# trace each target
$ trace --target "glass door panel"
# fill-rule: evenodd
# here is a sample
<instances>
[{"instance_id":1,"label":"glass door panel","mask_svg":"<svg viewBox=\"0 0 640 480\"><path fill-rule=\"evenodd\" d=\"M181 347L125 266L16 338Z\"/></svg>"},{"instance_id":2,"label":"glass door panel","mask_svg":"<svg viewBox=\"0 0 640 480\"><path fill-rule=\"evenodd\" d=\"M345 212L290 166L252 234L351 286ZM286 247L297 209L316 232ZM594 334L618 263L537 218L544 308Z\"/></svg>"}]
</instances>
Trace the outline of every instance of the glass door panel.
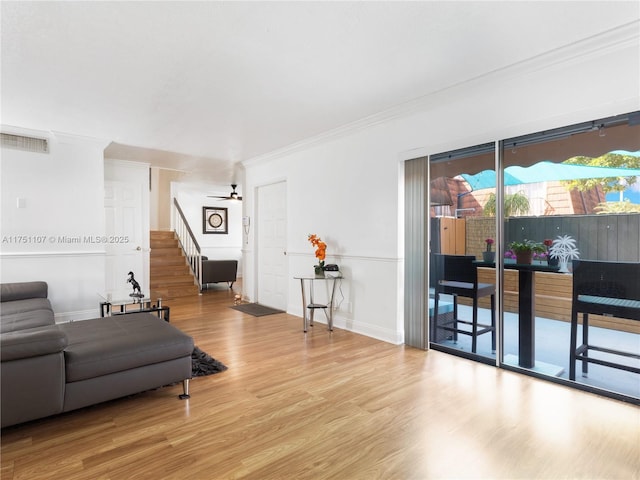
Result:
<instances>
[{"instance_id":1,"label":"glass door panel","mask_svg":"<svg viewBox=\"0 0 640 480\"><path fill-rule=\"evenodd\" d=\"M485 207L491 192L486 192L481 196L476 196L462 174L473 174L488 170L493 172L495 160L495 145L491 143L463 150L430 157L430 242L429 295L430 341L432 347L453 353L494 363L497 343L497 317L496 312L497 292L495 288L495 270L477 266L477 262L482 260L485 253L495 253L495 212ZM495 177L495 172L488 175Z\"/></svg>"},{"instance_id":2,"label":"glass door panel","mask_svg":"<svg viewBox=\"0 0 640 480\"><path fill-rule=\"evenodd\" d=\"M597 128L588 124L504 141L501 153L504 169L504 245L503 302L504 364L543 375L636 398L640 398L640 322L612 317L606 307L596 305L595 310L605 315L590 314L587 341L583 335L582 316L575 326L575 346L572 346L572 307L577 301L574 291L574 265L595 261L602 272L592 278L587 290L603 293L598 302L621 302L638 300L638 294L631 286L639 284L638 278L631 280L633 269L626 269L627 264L638 264L640 257L640 198L637 194L640 168L640 140L636 140L636 151L619 151L634 146L628 135L640 139L639 126L616 120ZM611 268L629 280L604 279ZM531 250L532 256L525 261L523 253ZM572 363L578 373L571 376ZM581 349L577 360L574 352ZM623 352L621 356L611 351Z\"/></svg>"}]
</instances>

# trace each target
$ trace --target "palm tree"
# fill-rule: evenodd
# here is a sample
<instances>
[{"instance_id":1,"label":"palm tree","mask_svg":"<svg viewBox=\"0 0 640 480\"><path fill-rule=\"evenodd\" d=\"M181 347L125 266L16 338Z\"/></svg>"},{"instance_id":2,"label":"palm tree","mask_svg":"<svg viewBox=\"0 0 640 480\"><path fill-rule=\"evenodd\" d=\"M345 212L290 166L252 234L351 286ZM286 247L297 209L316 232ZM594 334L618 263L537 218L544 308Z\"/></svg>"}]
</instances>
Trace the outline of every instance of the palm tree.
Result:
<instances>
[{"instance_id":1,"label":"palm tree","mask_svg":"<svg viewBox=\"0 0 640 480\"><path fill-rule=\"evenodd\" d=\"M525 215L529 212L530 204L526 195L522 192L518 192L513 194L506 194L504 197L504 216L509 217L519 215ZM495 193L491 193L483 209L484 215L489 216L496 216L496 197Z\"/></svg>"}]
</instances>

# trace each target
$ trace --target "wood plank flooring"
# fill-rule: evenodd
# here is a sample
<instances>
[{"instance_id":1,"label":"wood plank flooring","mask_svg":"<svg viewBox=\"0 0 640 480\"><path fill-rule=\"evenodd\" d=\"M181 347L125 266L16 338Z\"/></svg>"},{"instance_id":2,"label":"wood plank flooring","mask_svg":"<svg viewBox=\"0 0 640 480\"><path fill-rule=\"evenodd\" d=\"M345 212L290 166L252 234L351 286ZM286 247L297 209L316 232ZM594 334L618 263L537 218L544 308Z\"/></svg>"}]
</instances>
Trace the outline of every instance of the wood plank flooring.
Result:
<instances>
[{"instance_id":1,"label":"wood plank flooring","mask_svg":"<svg viewBox=\"0 0 640 480\"><path fill-rule=\"evenodd\" d=\"M234 292L221 285L191 299L177 299L170 302L172 323L193 336L198 346L230 367L223 373L191 380L191 400L177 400L181 386L171 386L4 430L2 434L2 479L261 479L328 479L545 478L640 479L640 408L443 354L396 346L338 329L331 334L319 323L305 336L300 318L283 314L255 318L231 309Z\"/></svg>"}]
</instances>

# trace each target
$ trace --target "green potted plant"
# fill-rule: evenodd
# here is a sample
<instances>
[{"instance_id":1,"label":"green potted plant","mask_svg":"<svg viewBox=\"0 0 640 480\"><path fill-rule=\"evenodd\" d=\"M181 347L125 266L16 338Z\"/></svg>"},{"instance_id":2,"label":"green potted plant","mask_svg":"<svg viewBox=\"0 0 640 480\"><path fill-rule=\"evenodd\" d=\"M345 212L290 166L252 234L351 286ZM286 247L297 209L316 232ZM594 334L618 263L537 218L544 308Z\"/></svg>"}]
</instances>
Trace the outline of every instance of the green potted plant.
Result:
<instances>
[{"instance_id":1,"label":"green potted plant","mask_svg":"<svg viewBox=\"0 0 640 480\"><path fill-rule=\"evenodd\" d=\"M516 256L516 263L521 264L532 264L533 253L541 253L546 252L546 247L541 243L526 239L522 241L514 241L509 244L509 248L513 251Z\"/></svg>"}]
</instances>

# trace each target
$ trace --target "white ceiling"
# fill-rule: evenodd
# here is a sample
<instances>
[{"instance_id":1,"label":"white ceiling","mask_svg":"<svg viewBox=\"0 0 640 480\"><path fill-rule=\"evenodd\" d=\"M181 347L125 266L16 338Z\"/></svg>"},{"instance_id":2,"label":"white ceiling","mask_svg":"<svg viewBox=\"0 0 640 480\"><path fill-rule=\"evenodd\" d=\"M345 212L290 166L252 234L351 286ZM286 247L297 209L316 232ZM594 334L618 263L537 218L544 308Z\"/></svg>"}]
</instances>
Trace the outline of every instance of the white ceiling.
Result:
<instances>
[{"instance_id":1,"label":"white ceiling","mask_svg":"<svg viewBox=\"0 0 640 480\"><path fill-rule=\"evenodd\" d=\"M2 2L1 120L4 125L63 132L111 140L110 157L147 161L155 165L197 172L206 177L213 172L221 185L233 181L234 163L267 153L417 99L450 86L636 21L640 14L639 2L588 1L412 2L202 2L180 1L150 2Z\"/></svg>"}]
</instances>

